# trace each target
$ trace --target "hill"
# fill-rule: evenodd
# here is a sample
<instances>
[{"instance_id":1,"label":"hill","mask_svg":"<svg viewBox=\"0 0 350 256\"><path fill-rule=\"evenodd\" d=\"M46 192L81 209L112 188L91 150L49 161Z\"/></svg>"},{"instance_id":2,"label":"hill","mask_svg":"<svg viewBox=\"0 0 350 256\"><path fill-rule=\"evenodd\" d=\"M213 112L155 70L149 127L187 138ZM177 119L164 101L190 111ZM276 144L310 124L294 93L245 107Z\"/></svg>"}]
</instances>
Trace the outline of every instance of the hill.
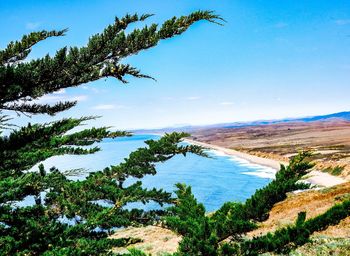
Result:
<instances>
[{"instance_id":1,"label":"hill","mask_svg":"<svg viewBox=\"0 0 350 256\"><path fill-rule=\"evenodd\" d=\"M216 128L236 128L254 126L266 125L286 123L292 123L296 122L307 123L318 121L326 122L331 121L350 121L350 111L341 112L323 115L311 116L296 118L290 118L267 120L260 120L244 122L220 123L216 124L196 126L195 125L177 126L173 126L155 129L141 129L135 130L132 132L139 133L160 133L176 131L184 131L191 132L197 130Z\"/></svg>"}]
</instances>

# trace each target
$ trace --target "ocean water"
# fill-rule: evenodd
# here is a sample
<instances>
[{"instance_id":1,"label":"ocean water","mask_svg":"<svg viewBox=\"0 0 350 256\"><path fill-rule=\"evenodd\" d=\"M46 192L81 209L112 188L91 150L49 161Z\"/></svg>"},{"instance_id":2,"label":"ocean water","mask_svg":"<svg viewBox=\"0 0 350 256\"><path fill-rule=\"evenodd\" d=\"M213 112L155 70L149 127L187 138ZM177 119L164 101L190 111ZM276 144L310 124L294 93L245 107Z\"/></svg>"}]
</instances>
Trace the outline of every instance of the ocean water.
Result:
<instances>
[{"instance_id":1,"label":"ocean water","mask_svg":"<svg viewBox=\"0 0 350 256\"><path fill-rule=\"evenodd\" d=\"M225 201L243 201L251 196L255 190L264 186L275 176L275 170L270 168L250 163L245 160L223 154L217 151L209 150L208 153L212 158L206 158L191 154L185 156L176 156L165 163L157 164L157 174L153 176L147 176L142 179L143 186L149 188L162 188L170 192L175 190L174 184L179 183L184 183L191 186L192 190L198 201L205 205L207 212L216 211ZM118 164L134 150L140 147L145 146L144 141L150 139L159 139L158 135L133 135L135 136L112 139L106 139L98 144L102 150L92 155L78 156L72 156L68 155L52 157L43 163L47 169L54 166L62 170L66 170L84 168L84 171L70 177L73 179L82 179L90 172L103 169L108 166Z\"/></svg>"}]
</instances>

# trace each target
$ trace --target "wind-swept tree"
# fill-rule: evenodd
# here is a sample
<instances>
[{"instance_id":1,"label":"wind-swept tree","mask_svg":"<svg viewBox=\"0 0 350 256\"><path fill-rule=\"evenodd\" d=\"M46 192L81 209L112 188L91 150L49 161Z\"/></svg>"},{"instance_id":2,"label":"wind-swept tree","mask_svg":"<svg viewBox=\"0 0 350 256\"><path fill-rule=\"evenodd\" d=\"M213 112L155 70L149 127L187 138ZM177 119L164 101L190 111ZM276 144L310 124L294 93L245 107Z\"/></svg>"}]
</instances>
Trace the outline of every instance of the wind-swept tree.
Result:
<instances>
[{"instance_id":1,"label":"wind-swept tree","mask_svg":"<svg viewBox=\"0 0 350 256\"><path fill-rule=\"evenodd\" d=\"M207 214L203 205L197 201L191 192L191 188L181 184L177 184L177 201L168 209L169 213L164 218L164 225L183 236L175 256L199 255L203 256L260 255L267 252L273 252L287 254L293 249L310 241L310 237L314 232L324 230L331 225L335 225L350 215L350 200L346 198L340 203L335 205L322 214L306 221L306 212L300 212L294 225L281 228L272 233L248 239L243 234L258 228L258 221L267 220L269 212L275 204L286 199L288 193L296 190L310 188L309 184L300 182L301 178L310 171L313 165L309 160L311 154L307 152L301 152L291 159L288 166L282 166L276 174L275 179L266 186L256 191L245 203L227 202L219 209L215 213Z\"/></svg>"},{"instance_id":2,"label":"wind-swept tree","mask_svg":"<svg viewBox=\"0 0 350 256\"><path fill-rule=\"evenodd\" d=\"M171 194L162 190L142 188L141 180L125 187L124 182L131 177L139 178L156 174L155 164L169 159L176 155L189 153L202 154L202 148L195 146L183 146L178 144L186 134L180 133L169 134L156 141L151 140L146 142L147 146L134 152L120 164L90 174L86 179L78 181L70 180L64 171L53 168L47 170L40 164L37 171L27 171L38 163L52 156L67 154L89 154L98 151L98 147L86 147L105 138L113 138L130 134L122 131L110 132L107 127L86 129L75 133L66 133L94 117L82 118L69 118L46 124L29 124L0 137L0 255L91 255L112 254L110 249L114 246L122 246L135 242L135 239L108 239L108 235L113 229L133 225L151 223L162 215L163 211L151 211L124 208L128 203L135 202L145 203L153 201L161 205L172 202ZM66 47L58 50L56 55L25 61L34 45L50 37L63 36L68 30L35 32L24 36L21 40L9 43L5 49L0 51L0 133L10 126L7 114L11 110L19 114L33 115L40 114L54 115L75 106L77 102L58 102L53 105L37 103L35 100L44 95L66 88L77 86L106 77L113 77L125 84L127 74L139 78L152 78L130 65L121 63L125 58L157 45L159 41L181 34L194 23L203 20L218 24L222 19L210 11L198 11L189 15L170 19L160 26L153 24L126 34L125 29L132 23L145 20L152 15L127 15L105 28L103 32L92 36L85 47ZM32 203L23 205L23 199Z\"/></svg>"}]
</instances>

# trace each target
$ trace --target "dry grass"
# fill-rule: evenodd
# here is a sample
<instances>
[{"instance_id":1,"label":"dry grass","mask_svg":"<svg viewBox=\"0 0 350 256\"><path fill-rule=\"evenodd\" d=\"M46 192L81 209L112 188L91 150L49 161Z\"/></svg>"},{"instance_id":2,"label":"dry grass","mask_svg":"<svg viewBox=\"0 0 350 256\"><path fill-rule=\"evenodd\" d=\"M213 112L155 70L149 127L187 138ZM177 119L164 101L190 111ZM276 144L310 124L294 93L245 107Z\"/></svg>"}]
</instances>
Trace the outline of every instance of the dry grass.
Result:
<instances>
[{"instance_id":1,"label":"dry grass","mask_svg":"<svg viewBox=\"0 0 350 256\"><path fill-rule=\"evenodd\" d=\"M288 161L288 158L301 150L313 150L315 153L315 160L319 169L325 169L329 167L342 166L346 166L341 176L350 178L350 122L338 120L323 122L316 122L306 123L300 122L265 125L237 128L211 128L191 131L192 139L202 142L208 143L227 148L231 148L237 150L262 157L274 159L280 161Z\"/></svg>"},{"instance_id":2,"label":"dry grass","mask_svg":"<svg viewBox=\"0 0 350 256\"><path fill-rule=\"evenodd\" d=\"M307 214L307 218L312 218L326 211L336 203L350 196L350 182L349 182L333 187L320 190L315 190L303 192L296 194L292 194L285 200L275 205L270 212L269 218L265 221L261 223L259 229L253 231L247 234L250 237L257 236L266 234L268 232L272 232L281 227L292 224L294 223L299 212L305 211ZM350 218L347 218L336 226L330 227L324 231L317 233L320 234L338 237L350 237Z\"/></svg>"},{"instance_id":3,"label":"dry grass","mask_svg":"<svg viewBox=\"0 0 350 256\"><path fill-rule=\"evenodd\" d=\"M342 200L350 198L350 182L336 186L320 190L311 190L295 194L290 194L287 199L277 204L273 207L267 220L261 223L259 228L247 234L248 237L263 235L268 232L272 232L281 227L293 224L295 221L299 212L303 211L307 211L307 218L312 218L326 211L336 203L341 202ZM130 228L116 232L112 237L117 238L130 237L141 238L143 242L131 246L153 255L165 255L166 252L171 253L175 252L181 237L169 230L155 226L149 226L141 228ZM330 226L324 231L315 233L312 237L317 241L318 250L324 250L326 253L334 249L327 247L341 242L336 239L350 239L350 216L335 226ZM305 253L297 255L312 255L313 247L309 244L297 251ZM124 248L120 249L116 249L115 252L122 253L128 251ZM322 241L330 241L330 245L322 245ZM344 244L350 248L350 241ZM310 254L305 252L310 250ZM340 255L335 253L334 255Z\"/></svg>"},{"instance_id":4,"label":"dry grass","mask_svg":"<svg viewBox=\"0 0 350 256\"><path fill-rule=\"evenodd\" d=\"M164 255L167 253L173 253L177 250L178 244L181 239L182 238L171 231L157 226L146 226L148 227L135 228L131 227L123 230L118 231L110 238L125 238L130 237L139 238L143 240L142 242L129 246L143 251L148 254L159 256ZM113 251L116 253L126 253L128 249L124 248L118 248Z\"/></svg>"}]
</instances>

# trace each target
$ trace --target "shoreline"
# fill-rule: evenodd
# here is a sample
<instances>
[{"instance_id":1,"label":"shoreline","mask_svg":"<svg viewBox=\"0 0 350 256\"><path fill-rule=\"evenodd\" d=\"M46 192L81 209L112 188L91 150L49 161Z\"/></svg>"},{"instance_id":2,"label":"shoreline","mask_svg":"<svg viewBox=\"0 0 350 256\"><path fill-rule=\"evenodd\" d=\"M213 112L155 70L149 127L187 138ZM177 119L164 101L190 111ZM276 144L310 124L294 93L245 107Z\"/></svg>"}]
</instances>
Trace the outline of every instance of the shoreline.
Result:
<instances>
[{"instance_id":1,"label":"shoreline","mask_svg":"<svg viewBox=\"0 0 350 256\"><path fill-rule=\"evenodd\" d=\"M237 157L248 161L252 163L260 165L274 169L277 171L280 169L281 164L285 165L289 164L287 162L279 161L272 159L271 159L260 157L246 153L231 149L226 148L219 146L207 143L201 142L186 138L184 141L190 144L201 146L208 149L215 150L228 155Z\"/></svg>"},{"instance_id":2,"label":"shoreline","mask_svg":"<svg viewBox=\"0 0 350 256\"><path fill-rule=\"evenodd\" d=\"M280 169L280 164L287 165L289 164L286 162L260 157L246 153L231 149L226 148L219 146L207 143L201 142L186 138L186 139L182 140L190 144L201 146L210 150L214 150L218 151L227 155L234 156L248 161L255 164L261 165L267 167L272 168L277 171ZM330 187L344 183L349 181L345 179L331 175L327 173L316 170L312 170L303 180L313 185L324 187Z\"/></svg>"}]
</instances>

